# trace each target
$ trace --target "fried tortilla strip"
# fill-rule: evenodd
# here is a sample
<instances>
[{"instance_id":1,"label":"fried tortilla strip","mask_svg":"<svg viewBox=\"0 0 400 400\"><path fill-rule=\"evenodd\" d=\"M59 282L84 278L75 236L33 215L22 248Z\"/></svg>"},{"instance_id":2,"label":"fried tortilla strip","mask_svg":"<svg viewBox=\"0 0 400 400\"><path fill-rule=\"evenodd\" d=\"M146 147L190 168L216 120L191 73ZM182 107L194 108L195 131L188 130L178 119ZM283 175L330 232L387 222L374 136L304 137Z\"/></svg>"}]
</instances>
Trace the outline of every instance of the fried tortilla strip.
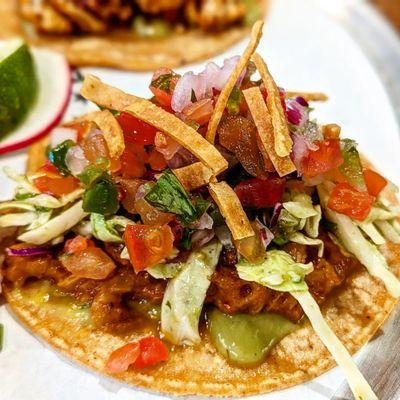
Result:
<instances>
[{"instance_id":1,"label":"fried tortilla strip","mask_svg":"<svg viewBox=\"0 0 400 400\"><path fill-rule=\"evenodd\" d=\"M219 124L227 103L230 95L240 75L248 63L251 57L258 45L262 35L263 21L259 20L253 25L250 42L243 53L235 68L231 74L226 84L222 90L215 105L214 111L209 122L206 137L210 143L214 143L217 130Z\"/></svg>"},{"instance_id":2,"label":"fried tortilla strip","mask_svg":"<svg viewBox=\"0 0 400 400\"><path fill-rule=\"evenodd\" d=\"M329 98L325 93L321 92L302 92L292 91L288 91L286 92L285 93L285 97L288 98L293 98L300 97L304 98L307 102L320 102L318 101L324 102L328 100Z\"/></svg>"},{"instance_id":3,"label":"fried tortilla strip","mask_svg":"<svg viewBox=\"0 0 400 400\"><path fill-rule=\"evenodd\" d=\"M44 165L47 159L46 152L46 148L50 142L50 136L45 136L45 137L36 142L29 147L28 154L26 169L27 175L32 174L37 172L39 168Z\"/></svg>"},{"instance_id":4,"label":"fried tortilla strip","mask_svg":"<svg viewBox=\"0 0 400 400\"><path fill-rule=\"evenodd\" d=\"M129 112L137 118L155 127L174 139L180 144L187 149L212 170L215 175L216 175L228 168L228 163L218 150L192 128L172 114L166 111L147 100L131 95L126 94L118 89L114 88L103 83L97 78L93 76L86 76L81 92L83 97L103 107L119 111Z\"/></svg>"},{"instance_id":5,"label":"fried tortilla strip","mask_svg":"<svg viewBox=\"0 0 400 400\"><path fill-rule=\"evenodd\" d=\"M175 175L187 191L194 190L208 184L213 176L213 171L201 162L197 162L190 165L176 169L172 170Z\"/></svg>"},{"instance_id":6,"label":"fried tortilla strip","mask_svg":"<svg viewBox=\"0 0 400 400\"><path fill-rule=\"evenodd\" d=\"M105 109L101 111L91 114L91 119L99 128L103 133L105 139L107 143L111 158L119 158L124 151L125 147L124 137L123 132L121 127L116 119L110 111Z\"/></svg>"},{"instance_id":7,"label":"fried tortilla strip","mask_svg":"<svg viewBox=\"0 0 400 400\"><path fill-rule=\"evenodd\" d=\"M274 132L275 142L274 141L275 150L278 156L283 157L290 155L292 148L293 142L291 138L285 113L281 103L279 91L277 86L268 70L267 65L259 54L255 53L252 58L260 74L268 94L267 101L267 106L272 118L272 124L274 128Z\"/></svg>"},{"instance_id":8,"label":"fried tortilla strip","mask_svg":"<svg viewBox=\"0 0 400 400\"><path fill-rule=\"evenodd\" d=\"M209 191L212 197L217 204L223 217L224 217L231 232L234 240L240 240L254 236L255 233L244 211L239 199L233 189L225 182L224 181L217 183L209 182Z\"/></svg>"},{"instance_id":9,"label":"fried tortilla strip","mask_svg":"<svg viewBox=\"0 0 400 400\"><path fill-rule=\"evenodd\" d=\"M253 87L243 91L243 94L247 103L251 114L257 128L257 140L262 154L267 156L271 161L276 170L280 176L284 176L296 170L296 168L290 157L291 156L280 157L276 152L274 145L274 130L271 117L264 100L259 87Z\"/></svg>"}]
</instances>

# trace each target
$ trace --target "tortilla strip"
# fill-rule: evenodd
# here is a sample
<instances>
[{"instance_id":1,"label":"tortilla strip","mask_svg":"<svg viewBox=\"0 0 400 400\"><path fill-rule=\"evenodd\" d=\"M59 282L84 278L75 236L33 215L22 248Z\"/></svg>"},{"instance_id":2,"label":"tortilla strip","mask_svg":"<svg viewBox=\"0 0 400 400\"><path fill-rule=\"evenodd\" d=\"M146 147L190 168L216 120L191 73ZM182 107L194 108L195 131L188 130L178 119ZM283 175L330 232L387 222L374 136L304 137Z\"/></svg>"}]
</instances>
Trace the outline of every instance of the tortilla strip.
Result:
<instances>
[{"instance_id":1,"label":"tortilla strip","mask_svg":"<svg viewBox=\"0 0 400 400\"><path fill-rule=\"evenodd\" d=\"M261 38L264 21L257 21L253 26L250 41L224 87L219 95L218 99L215 106L214 111L209 122L206 137L209 142L214 143L217 130L219 124L226 106L228 99L240 75L246 66L257 47Z\"/></svg>"},{"instance_id":2,"label":"tortilla strip","mask_svg":"<svg viewBox=\"0 0 400 400\"><path fill-rule=\"evenodd\" d=\"M296 167L289 156L281 157L276 153L274 142L274 129L272 123L271 116L268 110L260 90L259 87L253 87L243 91L243 94L247 103L251 114L257 128L258 142L261 151L264 156L265 152L280 176L284 176L296 170Z\"/></svg>"},{"instance_id":3,"label":"tortilla strip","mask_svg":"<svg viewBox=\"0 0 400 400\"><path fill-rule=\"evenodd\" d=\"M117 120L109 110L102 110L91 115L91 119L99 128L102 132L107 143L110 155L113 158L119 158L123 153L125 148L124 137L122 129Z\"/></svg>"},{"instance_id":4,"label":"tortilla strip","mask_svg":"<svg viewBox=\"0 0 400 400\"><path fill-rule=\"evenodd\" d=\"M300 97L304 98L307 102L320 102L318 101L324 102L328 100L329 98L325 93L321 92L306 92L290 91L286 91L285 93L285 97L288 98L293 98Z\"/></svg>"},{"instance_id":5,"label":"tortilla strip","mask_svg":"<svg viewBox=\"0 0 400 400\"><path fill-rule=\"evenodd\" d=\"M48 135L31 145L28 150L28 156L27 160L26 169L27 174L32 174L38 171L38 169L44 165L47 159L46 152L46 148L50 142L50 136Z\"/></svg>"},{"instance_id":6,"label":"tortilla strip","mask_svg":"<svg viewBox=\"0 0 400 400\"><path fill-rule=\"evenodd\" d=\"M213 171L201 162L197 162L190 165L176 169L173 169L172 171L187 191L195 190L209 183L213 175Z\"/></svg>"},{"instance_id":7,"label":"tortilla strip","mask_svg":"<svg viewBox=\"0 0 400 400\"><path fill-rule=\"evenodd\" d=\"M255 233L239 200L236 194L230 186L225 182L224 181L217 183L210 182L209 187L209 191L212 197L217 204L223 217L224 217L231 232L234 240L239 240L254 236Z\"/></svg>"},{"instance_id":8,"label":"tortilla strip","mask_svg":"<svg viewBox=\"0 0 400 400\"><path fill-rule=\"evenodd\" d=\"M272 123L274 128L275 142L275 151L280 157L284 157L290 155L292 148L293 142L291 138L285 113L282 106L279 91L277 86L268 70L267 65L259 54L255 53L252 58L261 76L263 82L268 94L267 101L267 106L272 118Z\"/></svg>"},{"instance_id":9,"label":"tortilla strip","mask_svg":"<svg viewBox=\"0 0 400 400\"><path fill-rule=\"evenodd\" d=\"M204 139L199 133L175 116L152 103L148 100L124 93L120 90L105 84L95 77L90 75L85 78L81 91L82 96L90 100L103 107L119 111L124 111L130 113L139 119L155 127L174 139L198 158L212 170L214 174L218 174L228 167L228 163L218 150Z\"/></svg>"}]
</instances>

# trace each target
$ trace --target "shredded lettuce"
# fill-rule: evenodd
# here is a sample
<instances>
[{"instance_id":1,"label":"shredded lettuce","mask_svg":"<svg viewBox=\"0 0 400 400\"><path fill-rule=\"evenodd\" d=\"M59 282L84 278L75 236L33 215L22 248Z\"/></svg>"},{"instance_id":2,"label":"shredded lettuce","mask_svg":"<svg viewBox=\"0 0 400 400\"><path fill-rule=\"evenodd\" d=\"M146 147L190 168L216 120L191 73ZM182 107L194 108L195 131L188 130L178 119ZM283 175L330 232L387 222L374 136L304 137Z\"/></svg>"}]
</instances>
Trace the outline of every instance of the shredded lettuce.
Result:
<instances>
[{"instance_id":1,"label":"shredded lettuce","mask_svg":"<svg viewBox=\"0 0 400 400\"><path fill-rule=\"evenodd\" d=\"M389 241L396 244L400 243L400 235L389 221L385 220L379 220L375 221L375 224L385 238Z\"/></svg>"},{"instance_id":2,"label":"shredded lettuce","mask_svg":"<svg viewBox=\"0 0 400 400\"><path fill-rule=\"evenodd\" d=\"M342 369L345 374L350 387L354 395L355 399L364 400L378 400L377 396L376 396L366 380L358 369L347 350L329 326L325 320L316 301L308 291L296 292L297 291L291 293L300 304L304 312L309 319L314 330L332 355L336 362Z\"/></svg>"},{"instance_id":3,"label":"shredded lettuce","mask_svg":"<svg viewBox=\"0 0 400 400\"><path fill-rule=\"evenodd\" d=\"M334 212L327 207L327 203L329 198L329 189L323 185L319 185L318 190L319 196L326 215L328 219L336 224L336 233L346 249L351 253L366 267L370 274L382 280L390 294L396 298L400 297L400 282L389 269L385 258L380 252L377 247L366 239L363 235L355 222L345 215Z\"/></svg>"},{"instance_id":4,"label":"shredded lettuce","mask_svg":"<svg viewBox=\"0 0 400 400\"><path fill-rule=\"evenodd\" d=\"M266 259L260 264L253 264L243 259L235 266L241 279L248 281L256 282L262 285L278 291L289 291L298 290L296 291L308 290L308 287L304 279L307 274L313 271L313 267L312 263L304 264L300 263L296 263L294 259L287 253L281 250L271 250L266 253Z\"/></svg>"},{"instance_id":5,"label":"shredded lettuce","mask_svg":"<svg viewBox=\"0 0 400 400\"><path fill-rule=\"evenodd\" d=\"M134 222L127 218L122 216L114 216L110 218L106 219L103 214L92 213L90 219L91 225L91 229L94 236L98 239L104 242L120 243L123 242L122 238L122 234L128 224L134 224Z\"/></svg>"},{"instance_id":6,"label":"shredded lettuce","mask_svg":"<svg viewBox=\"0 0 400 400\"><path fill-rule=\"evenodd\" d=\"M184 345L192 345L200 343L201 339L199 335L198 328L199 320L206 294L210 284L210 278L216 267L223 246L218 242L213 242L197 251L193 252L178 274L172 279L168 283L162 304L161 313L161 329L168 340L175 344Z\"/></svg>"},{"instance_id":7,"label":"shredded lettuce","mask_svg":"<svg viewBox=\"0 0 400 400\"><path fill-rule=\"evenodd\" d=\"M367 222L361 221L363 222L357 222L357 224L368 237L372 240L374 244L378 245L382 245L386 243L386 239L382 236L373 223Z\"/></svg>"},{"instance_id":8,"label":"shredded lettuce","mask_svg":"<svg viewBox=\"0 0 400 400\"><path fill-rule=\"evenodd\" d=\"M37 214L37 218L27 227L28 232L30 230L36 229L43 225L49 221L52 215L52 211L45 211Z\"/></svg>"},{"instance_id":9,"label":"shredded lettuce","mask_svg":"<svg viewBox=\"0 0 400 400\"><path fill-rule=\"evenodd\" d=\"M12 168L8 167L4 167L4 169L3 169L5 173L8 177L16 182L20 188L24 189L25 192L38 194L39 190L33 185L31 183L28 178L25 174L20 174L14 171Z\"/></svg>"},{"instance_id":10,"label":"shredded lettuce","mask_svg":"<svg viewBox=\"0 0 400 400\"><path fill-rule=\"evenodd\" d=\"M302 245L317 246L318 248L318 257L322 257L324 252L324 242L320 239L312 238L308 237L302 233L298 232L296 232L289 237L289 240L295 243L302 244Z\"/></svg>"},{"instance_id":11,"label":"shredded lettuce","mask_svg":"<svg viewBox=\"0 0 400 400\"><path fill-rule=\"evenodd\" d=\"M317 216L318 214L313 205L311 197L307 194L303 193L299 194L295 193L292 198L292 201L285 202L281 205L291 214L295 217L300 219L304 219Z\"/></svg>"},{"instance_id":12,"label":"shredded lettuce","mask_svg":"<svg viewBox=\"0 0 400 400\"><path fill-rule=\"evenodd\" d=\"M307 218L306 223L304 229L308 236L312 238L317 238L319 234L319 226L322 216L321 206L319 205L315 205L314 208L317 214L314 216Z\"/></svg>"},{"instance_id":13,"label":"shredded lettuce","mask_svg":"<svg viewBox=\"0 0 400 400\"><path fill-rule=\"evenodd\" d=\"M36 229L25 232L18 237L18 240L29 243L40 245L45 243L65 233L77 224L88 215L82 210L82 200L81 200L72 206Z\"/></svg>"},{"instance_id":14,"label":"shredded lettuce","mask_svg":"<svg viewBox=\"0 0 400 400\"><path fill-rule=\"evenodd\" d=\"M0 216L0 227L22 226L28 225L34 222L37 217L37 215L35 212L31 212L27 211L29 212L16 213L12 213Z\"/></svg>"},{"instance_id":15,"label":"shredded lettuce","mask_svg":"<svg viewBox=\"0 0 400 400\"><path fill-rule=\"evenodd\" d=\"M184 264L182 263L166 263L164 264L157 264L146 269L146 273L147 272L153 277L157 279L168 279L175 278L179 272L180 272Z\"/></svg>"}]
</instances>

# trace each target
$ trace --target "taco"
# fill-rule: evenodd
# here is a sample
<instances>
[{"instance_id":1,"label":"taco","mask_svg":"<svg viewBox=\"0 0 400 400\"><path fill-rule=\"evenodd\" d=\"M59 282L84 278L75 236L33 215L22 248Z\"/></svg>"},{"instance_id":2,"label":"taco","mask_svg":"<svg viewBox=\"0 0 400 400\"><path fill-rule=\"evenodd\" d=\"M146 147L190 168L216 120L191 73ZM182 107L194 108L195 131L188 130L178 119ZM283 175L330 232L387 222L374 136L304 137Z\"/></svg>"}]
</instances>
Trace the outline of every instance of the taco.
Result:
<instances>
[{"instance_id":1,"label":"taco","mask_svg":"<svg viewBox=\"0 0 400 400\"><path fill-rule=\"evenodd\" d=\"M399 211L395 187L361 158L355 142L341 137L341 128L335 124L321 125L309 117L312 110L304 97L317 98L311 94L290 98L276 84L262 58L255 52L262 28L261 21L254 26L251 41L242 56L226 60L221 68L210 62L200 74L178 74L166 68L155 72L150 87L154 95L150 101L111 87L92 76L86 76L80 93L102 109L53 130L49 138L35 145L29 153L28 172L20 175L6 168L7 175L18 183L14 199L0 204L0 222L5 259L2 269L4 294L13 312L36 334L78 362L127 383L165 393L228 396L256 394L286 388L314 378L336 365L342 366L356 399L378 399L349 356L369 341L391 312L400 294L399 272L400 242Z\"/></svg>"},{"instance_id":2,"label":"taco","mask_svg":"<svg viewBox=\"0 0 400 400\"><path fill-rule=\"evenodd\" d=\"M267 0L164 0L160 1L138 0L44 0L39 2L34 0L12 0L0 5L0 10L7 24L0 34L0 37L23 35L29 43L63 52L73 66L103 66L131 70L153 70L162 66L175 67L208 58L222 52L248 34L251 24L266 13Z\"/></svg>"}]
</instances>

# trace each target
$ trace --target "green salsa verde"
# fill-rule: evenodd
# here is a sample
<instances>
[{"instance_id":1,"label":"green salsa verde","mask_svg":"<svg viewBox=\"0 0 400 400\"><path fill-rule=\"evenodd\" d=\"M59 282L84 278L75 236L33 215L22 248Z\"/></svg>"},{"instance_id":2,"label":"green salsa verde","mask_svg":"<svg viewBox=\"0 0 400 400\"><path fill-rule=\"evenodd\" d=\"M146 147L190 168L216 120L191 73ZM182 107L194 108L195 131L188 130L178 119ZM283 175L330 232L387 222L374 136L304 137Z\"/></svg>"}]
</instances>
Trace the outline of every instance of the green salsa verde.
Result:
<instances>
[{"instance_id":1,"label":"green salsa verde","mask_svg":"<svg viewBox=\"0 0 400 400\"><path fill-rule=\"evenodd\" d=\"M275 345L287 335L296 329L296 325L283 317L276 314L268 313L263 313L255 315L243 314L229 315L223 313L217 309L212 309L207 315L208 325L212 342L218 353L224 357L231 363L237 366L244 367L253 367L262 363Z\"/></svg>"}]
</instances>

